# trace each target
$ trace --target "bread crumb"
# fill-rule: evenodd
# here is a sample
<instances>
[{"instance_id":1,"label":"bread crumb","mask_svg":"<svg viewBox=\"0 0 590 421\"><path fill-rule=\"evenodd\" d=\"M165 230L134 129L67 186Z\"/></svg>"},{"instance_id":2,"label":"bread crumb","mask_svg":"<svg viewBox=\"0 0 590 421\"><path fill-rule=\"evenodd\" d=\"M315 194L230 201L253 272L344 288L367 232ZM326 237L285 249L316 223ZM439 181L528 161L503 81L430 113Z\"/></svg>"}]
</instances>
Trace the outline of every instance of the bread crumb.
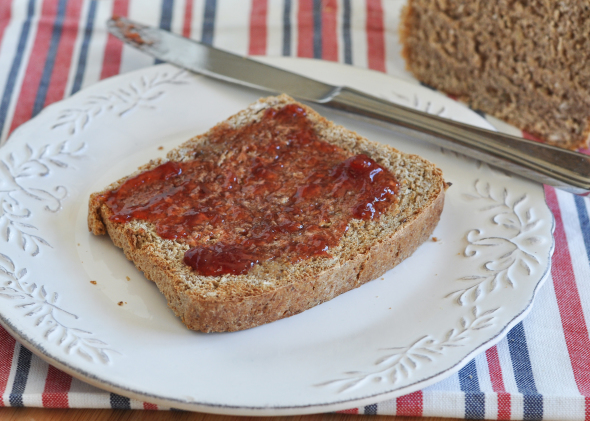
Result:
<instances>
[{"instance_id":1,"label":"bread crumb","mask_svg":"<svg viewBox=\"0 0 590 421\"><path fill-rule=\"evenodd\" d=\"M159 146L158 149L158 150L162 150L165 148L163 146Z\"/></svg>"},{"instance_id":2,"label":"bread crumb","mask_svg":"<svg viewBox=\"0 0 590 421\"><path fill-rule=\"evenodd\" d=\"M386 279L382 277L381 280L385 280Z\"/></svg>"},{"instance_id":3,"label":"bread crumb","mask_svg":"<svg viewBox=\"0 0 590 421\"><path fill-rule=\"evenodd\" d=\"M77 243L78 246L80 246L80 243Z\"/></svg>"},{"instance_id":4,"label":"bread crumb","mask_svg":"<svg viewBox=\"0 0 590 421\"><path fill-rule=\"evenodd\" d=\"M97 283L97 281L93 280L91 280L90 283L94 285L98 284Z\"/></svg>"},{"instance_id":5,"label":"bread crumb","mask_svg":"<svg viewBox=\"0 0 590 421\"><path fill-rule=\"evenodd\" d=\"M125 304L123 303L125 302L122 301L118 302L119 307L120 306L123 306Z\"/></svg>"},{"instance_id":6,"label":"bread crumb","mask_svg":"<svg viewBox=\"0 0 590 421\"><path fill-rule=\"evenodd\" d=\"M436 237L432 237L432 241L434 242L438 242L440 240Z\"/></svg>"},{"instance_id":7,"label":"bread crumb","mask_svg":"<svg viewBox=\"0 0 590 421\"><path fill-rule=\"evenodd\" d=\"M129 281L132 279L128 276L126 276L126 280Z\"/></svg>"}]
</instances>

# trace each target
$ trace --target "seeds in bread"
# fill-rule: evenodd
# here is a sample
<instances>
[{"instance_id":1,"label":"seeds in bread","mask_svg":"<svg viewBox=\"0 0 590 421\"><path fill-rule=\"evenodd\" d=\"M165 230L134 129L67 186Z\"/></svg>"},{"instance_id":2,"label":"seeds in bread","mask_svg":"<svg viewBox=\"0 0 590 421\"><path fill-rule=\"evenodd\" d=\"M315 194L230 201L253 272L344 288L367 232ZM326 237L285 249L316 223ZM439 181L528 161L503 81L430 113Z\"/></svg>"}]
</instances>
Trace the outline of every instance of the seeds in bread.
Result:
<instances>
[{"instance_id":1,"label":"seeds in bread","mask_svg":"<svg viewBox=\"0 0 590 421\"><path fill-rule=\"evenodd\" d=\"M253 327L299 313L380 276L406 258L429 237L439 219L444 199L445 184L440 170L420 157L404 154L390 147L368 141L355 133L329 122L309 108L300 104L320 139L343 149L352 155L365 154L394 174L400 184L397 202L377 219L370 220L352 219L337 246L330 249L330 256L316 256L294 263L279 259L269 260L253 266L247 273L236 275L204 276L198 274L182 261L189 246L181 241L165 239L157 234L153 224L134 218L124 223L113 222L110 217L114 214L105 201L105 194L120 187L128 180L165 162L181 162L189 160L206 145L212 132L220 127L241 128L260 119L261 112L270 108L277 109L296 102L286 95L260 100L203 135L197 136L170 152L165 160L152 161L135 173L112 184L103 191L90 195L88 222L90 231L97 235L108 233L115 245L122 248L127 256L148 278L155 282L168 301L169 306L189 328L206 332L236 331Z\"/></svg>"}]
</instances>

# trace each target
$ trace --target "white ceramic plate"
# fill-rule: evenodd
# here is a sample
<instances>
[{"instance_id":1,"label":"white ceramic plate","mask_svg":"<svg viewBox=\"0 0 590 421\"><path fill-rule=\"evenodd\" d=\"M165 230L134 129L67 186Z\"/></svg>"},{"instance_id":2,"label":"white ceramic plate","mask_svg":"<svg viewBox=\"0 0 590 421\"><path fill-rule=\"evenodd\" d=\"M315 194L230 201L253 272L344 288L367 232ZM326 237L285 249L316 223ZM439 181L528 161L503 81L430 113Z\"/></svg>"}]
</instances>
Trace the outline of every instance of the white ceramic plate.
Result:
<instances>
[{"instance_id":1,"label":"white ceramic plate","mask_svg":"<svg viewBox=\"0 0 590 421\"><path fill-rule=\"evenodd\" d=\"M420 154L440 165L451 185L442 217L433 237L412 256L383 277L299 315L250 330L226 334L202 334L188 331L167 307L163 297L107 238L90 236L86 226L87 196L192 136L202 132L257 99L262 93L198 77L164 64L109 79L51 107L17 130L0 152L0 319L3 326L36 354L69 373L96 386L134 398L172 407L216 413L259 415L311 413L347 409L419 390L457 371L475 355L494 344L525 315L548 272L553 243L553 218L545 203L542 187L475 161L414 140L402 138L394 132L323 110L323 114L371 139L391 144L402 150ZM271 63L338 84L345 84L399 103L479 126L490 127L476 113L430 90L380 74L331 63L291 59L266 59Z\"/></svg>"}]
</instances>

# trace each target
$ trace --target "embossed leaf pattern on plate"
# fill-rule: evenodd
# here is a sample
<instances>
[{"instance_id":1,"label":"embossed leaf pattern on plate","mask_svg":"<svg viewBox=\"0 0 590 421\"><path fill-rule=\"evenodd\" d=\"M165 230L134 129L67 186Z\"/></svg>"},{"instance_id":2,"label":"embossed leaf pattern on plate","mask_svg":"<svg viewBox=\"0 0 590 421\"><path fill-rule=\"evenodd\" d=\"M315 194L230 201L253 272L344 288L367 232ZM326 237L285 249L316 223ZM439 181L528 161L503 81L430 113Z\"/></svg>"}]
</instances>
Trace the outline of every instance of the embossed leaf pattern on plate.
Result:
<instances>
[{"instance_id":1,"label":"embossed leaf pattern on plate","mask_svg":"<svg viewBox=\"0 0 590 421\"><path fill-rule=\"evenodd\" d=\"M157 73L150 77L145 75L127 86L112 90L102 95L94 95L89 97L80 107L64 109L59 116L57 121L51 128L66 127L70 136L78 133L84 129L98 116L106 112L114 112L119 116L123 116L137 108L155 109L154 102L164 94L166 85L180 85L188 83L190 74L183 70L172 72Z\"/></svg>"},{"instance_id":2,"label":"embossed leaf pattern on plate","mask_svg":"<svg viewBox=\"0 0 590 421\"><path fill-rule=\"evenodd\" d=\"M26 281L28 273L26 268L18 269L10 257L0 253L0 278L4 280L0 287L0 297L9 300L16 301L15 308L22 309L24 317L32 317L36 327L44 331L44 339L58 344L68 354L75 353L90 361L107 363L111 361L110 354L119 353L109 347L105 342L93 337L91 332L70 326L60 320L64 318L76 320L78 316L62 308L59 302L59 296L57 292L50 293L43 285Z\"/></svg>"},{"instance_id":3,"label":"embossed leaf pattern on plate","mask_svg":"<svg viewBox=\"0 0 590 421\"><path fill-rule=\"evenodd\" d=\"M478 272L459 277L459 281L468 285L452 292L447 297L455 298L458 304L465 305L475 302L502 287L516 288L516 279L528 280L532 272L541 265L541 261L534 253L535 249L544 239L533 232L541 222L536 216L533 209L527 202L527 194L514 195L505 187L493 186L488 182L477 179L473 185L473 192L463 194L464 199L476 203L479 211L491 214L490 219L495 229L491 232L482 228L471 229L466 236L468 244L463 252L466 257L478 260Z\"/></svg>"},{"instance_id":4,"label":"embossed leaf pattern on plate","mask_svg":"<svg viewBox=\"0 0 590 421\"><path fill-rule=\"evenodd\" d=\"M384 382L395 385L403 380L408 379L414 371L424 364L436 363L437 359L444 353L445 349L463 346L469 332L484 329L492 326L497 308L482 312L475 305L466 316L461 317L456 326L449 329L442 338L438 338L434 335L424 335L406 347L391 347L384 351L392 351L376 360L372 371L351 371L343 373L348 377L333 380L316 385L326 387L335 387L338 393L346 392L363 386L371 382Z\"/></svg>"},{"instance_id":5,"label":"embossed leaf pattern on plate","mask_svg":"<svg viewBox=\"0 0 590 421\"><path fill-rule=\"evenodd\" d=\"M52 247L43 237L38 227L27 221L33 216L33 208L37 212L46 211L56 213L62 208L62 201L68 194L67 186L60 185L53 185L48 188L48 182L55 171L73 168L71 162L82 157L86 145L82 142L64 141L56 145L46 144L39 148L35 148L27 144L23 145L20 154L10 153L0 160L0 238L7 243L14 241L20 249L33 256L38 254L42 246Z\"/></svg>"},{"instance_id":6,"label":"embossed leaf pattern on plate","mask_svg":"<svg viewBox=\"0 0 590 421\"><path fill-rule=\"evenodd\" d=\"M63 109L50 129L67 128L70 139L37 147L27 144L23 145L18 153L13 151L0 158L0 238L7 243L16 245L18 249L33 257L38 256L43 247L54 249L44 237L42 228L28 221L38 212L58 213L62 208L62 203L68 196L68 186L52 184L51 180L57 171L79 169L73 163L83 158L87 149L86 143L73 137L89 125L92 119L108 111L113 111L122 116L138 107L155 109L155 101L164 95L166 86L188 84L188 72L181 70L156 73L151 76L143 75L128 85L99 96L91 96L84 101L82 107ZM26 280L32 276L26 268L17 269L19 259L0 253L0 279L5 280L0 286L0 298L17 301L16 308L23 310L24 317L34 317L36 327L44 330L43 339L58 344L66 353L79 355L89 361L107 363L111 361L111 355L118 353L101 340L94 337L91 332L66 324L62 319L78 320L78 316L66 310L58 303L59 295L56 291L50 294L45 286Z\"/></svg>"}]
</instances>

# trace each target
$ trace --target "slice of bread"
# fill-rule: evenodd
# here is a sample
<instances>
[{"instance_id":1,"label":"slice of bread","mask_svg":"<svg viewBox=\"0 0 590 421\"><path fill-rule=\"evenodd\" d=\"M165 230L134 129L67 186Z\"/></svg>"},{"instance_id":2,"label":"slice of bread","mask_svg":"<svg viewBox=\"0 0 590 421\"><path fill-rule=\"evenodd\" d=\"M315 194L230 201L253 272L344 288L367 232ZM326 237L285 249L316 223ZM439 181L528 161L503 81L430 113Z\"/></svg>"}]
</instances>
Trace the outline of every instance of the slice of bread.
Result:
<instances>
[{"instance_id":1,"label":"slice of bread","mask_svg":"<svg viewBox=\"0 0 590 421\"><path fill-rule=\"evenodd\" d=\"M443 206L446 184L439 169L421 157L402 153L391 147L369 141L355 133L326 120L308 107L298 104L306 113L306 117L321 140L340 147L349 155L365 154L392 173L400 184L397 199L380 217L372 219L352 219L337 245L329 250L329 255L315 256L294 263L288 259L273 259L254 265L247 273L234 275L203 276L184 263L184 254L191 247L181 241L165 239L158 235L152 223L134 218L123 223L112 221L113 210L106 203L105 194L115 190L128 180L168 161L180 162L190 160L200 149L205 147L212 132L219 129L244 127L259 120L264 111L270 108L279 109L289 104L297 104L292 98L283 95L262 99L207 132L188 141L170 152L165 160L155 160L142 167L136 172L108 186L105 190L90 195L88 223L90 231L97 235L108 233L115 245L123 249L126 255L147 278L155 282L168 301L168 305L190 329L206 332L236 331L253 327L296 314L333 298L378 277L411 255L431 234L438 222ZM216 165L224 165L221 158Z\"/></svg>"},{"instance_id":2,"label":"slice of bread","mask_svg":"<svg viewBox=\"0 0 590 421\"><path fill-rule=\"evenodd\" d=\"M587 148L590 140L590 8L585 0L529 1L408 0L401 17L400 35L406 67L418 80L469 104L473 108L495 116L550 144L568 149Z\"/></svg>"}]
</instances>

